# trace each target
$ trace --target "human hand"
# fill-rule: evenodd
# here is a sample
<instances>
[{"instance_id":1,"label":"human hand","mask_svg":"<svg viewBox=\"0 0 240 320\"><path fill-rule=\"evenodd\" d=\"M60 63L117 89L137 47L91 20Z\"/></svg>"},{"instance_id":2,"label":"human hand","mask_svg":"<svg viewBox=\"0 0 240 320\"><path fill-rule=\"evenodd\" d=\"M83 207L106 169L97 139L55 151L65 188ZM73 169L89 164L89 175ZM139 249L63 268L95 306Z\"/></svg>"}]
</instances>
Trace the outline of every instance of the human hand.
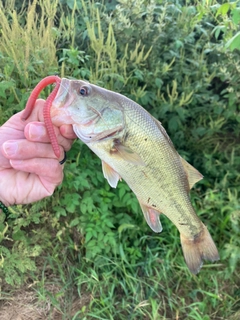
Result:
<instances>
[{"instance_id":1,"label":"human hand","mask_svg":"<svg viewBox=\"0 0 240 320\"><path fill-rule=\"evenodd\" d=\"M64 152L69 150L76 136L73 131L71 125L63 125L58 128L54 127L57 138L61 151L61 158L57 159L52 149L43 120L43 110L44 100L39 99L36 103L32 113L26 121L21 120L22 111L11 117L7 122L0 127L0 199L6 206L16 204L25 204L40 200L45 197L52 195L56 187L62 182L63 176L63 165L58 164L64 157Z\"/></svg>"}]
</instances>

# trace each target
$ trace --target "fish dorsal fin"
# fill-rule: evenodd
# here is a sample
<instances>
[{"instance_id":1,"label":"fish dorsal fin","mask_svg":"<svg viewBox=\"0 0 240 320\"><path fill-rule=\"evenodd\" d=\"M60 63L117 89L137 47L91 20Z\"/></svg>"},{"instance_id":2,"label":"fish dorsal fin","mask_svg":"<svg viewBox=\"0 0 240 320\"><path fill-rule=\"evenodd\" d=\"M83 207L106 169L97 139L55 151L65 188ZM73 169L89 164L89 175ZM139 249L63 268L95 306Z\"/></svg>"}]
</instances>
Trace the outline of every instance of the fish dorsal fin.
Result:
<instances>
[{"instance_id":1,"label":"fish dorsal fin","mask_svg":"<svg viewBox=\"0 0 240 320\"><path fill-rule=\"evenodd\" d=\"M125 146L117 139L115 140L114 141L112 147L110 151L112 156L121 158L127 162L137 165L145 166L145 164L141 157L134 151L130 148Z\"/></svg>"},{"instance_id":2,"label":"fish dorsal fin","mask_svg":"<svg viewBox=\"0 0 240 320\"><path fill-rule=\"evenodd\" d=\"M201 180L203 177L203 175L196 169L191 165L184 159L181 157L180 156L181 161L187 176L189 184L190 190L194 185L194 184Z\"/></svg>"},{"instance_id":3,"label":"fish dorsal fin","mask_svg":"<svg viewBox=\"0 0 240 320\"><path fill-rule=\"evenodd\" d=\"M159 233L162 231L162 226L160 220L160 212L152 208L148 207L145 205L140 203L141 208L143 212L145 219L149 226L154 232Z\"/></svg>"},{"instance_id":4,"label":"fish dorsal fin","mask_svg":"<svg viewBox=\"0 0 240 320\"><path fill-rule=\"evenodd\" d=\"M111 187L116 188L118 183L118 182L121 178L117 172L110 166L106 163L107 162L102 161L102 168L104 177L106 178L108 182Z\"/></svg>"}]
</instances>

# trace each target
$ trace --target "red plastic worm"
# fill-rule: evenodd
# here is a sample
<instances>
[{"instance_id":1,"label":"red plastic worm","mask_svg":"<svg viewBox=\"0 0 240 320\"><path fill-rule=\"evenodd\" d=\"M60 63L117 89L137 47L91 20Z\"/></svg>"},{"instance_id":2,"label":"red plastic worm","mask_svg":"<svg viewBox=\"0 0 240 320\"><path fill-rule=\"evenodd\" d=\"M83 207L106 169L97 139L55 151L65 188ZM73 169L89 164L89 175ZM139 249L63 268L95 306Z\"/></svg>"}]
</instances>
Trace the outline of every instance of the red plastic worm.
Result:
<instances>
[{"instance_id":1,"label":"red plastic worm","mask_svg":"<svg viewBox=\"0 0 240 320\"><path fill-rule=\"evenodd\" d=\"M31 94L27 102L25 109L21 118L22 120L26 120L30 115L32 112L35 103L40 93L44 88L50 84L55 83L56 83L56 85L54 89L48 97L46 101L44 106L43 111L44 120L49 137L51 143L55 154L59 159L60 155L60 150L54 130L50 115L50 110L52 102L54 99L60 86L61 78L57 76L48 76L41 80L34 89Z\"/></svg>"}]
</instances>

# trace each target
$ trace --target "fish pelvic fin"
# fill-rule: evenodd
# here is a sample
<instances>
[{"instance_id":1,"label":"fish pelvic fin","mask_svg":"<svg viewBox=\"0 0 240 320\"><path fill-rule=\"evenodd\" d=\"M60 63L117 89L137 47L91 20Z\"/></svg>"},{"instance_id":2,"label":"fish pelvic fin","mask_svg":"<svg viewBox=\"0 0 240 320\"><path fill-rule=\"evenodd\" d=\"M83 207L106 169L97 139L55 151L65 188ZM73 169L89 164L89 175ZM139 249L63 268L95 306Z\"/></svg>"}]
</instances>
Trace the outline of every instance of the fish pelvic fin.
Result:
<instances>
[{"instance_id":1,"label":"fish pelvic fin","mask_svg":"<svg viewBox=\"0 0 240 320\"><path fill-rule=\"evenodd\" d=\"M187 176L189 184L189 186L190 190L194 185L196 183L202 179L203 179L203 175L196 169L191 165L184 159L181 157L180 156L181 161Z\"/></svg>"},{"instance_id":2,"label":"fish pelvic fin","mask_svg":"<svg viewBox=\"0 0 240 320\"><path fill-rule=\"evenodd\" d=\"M140 203L141 208L143 212L145 219L149 226L154 232L159 233L162 231L162 226L160 220L160 212L152 208L148 207L145 205Z\"/></svg>"},{"instance_id":3,"label":"fish pelvic fin","mask_svg":"<svg viewBox=\"0 0 240 320\"><path fill-rule=\"evenodd\" d=\"M210 234L205 225L203 225L203 229L193 240L187 238L182 234L180 234L181 243L184 256L187 265L189 269L193 274L197 274L200 270L203 264L203 260L207 260L213 262L219 260L219 256L218 251L214 243Z\"/></svg>"},{"instance_id":4,"label":"fish pelvic fin","mask_svg":"<svg viewBox=\"0 0 240 320\"><path fill-rule=\"evenodd\" d=\"M111 187L116 188L119 180L121 180L121 178L117 172L110 166L106 163L107 162L102 161L102 168L104 177L106 178L108 182Z\"/></svg>"}]
</instances>

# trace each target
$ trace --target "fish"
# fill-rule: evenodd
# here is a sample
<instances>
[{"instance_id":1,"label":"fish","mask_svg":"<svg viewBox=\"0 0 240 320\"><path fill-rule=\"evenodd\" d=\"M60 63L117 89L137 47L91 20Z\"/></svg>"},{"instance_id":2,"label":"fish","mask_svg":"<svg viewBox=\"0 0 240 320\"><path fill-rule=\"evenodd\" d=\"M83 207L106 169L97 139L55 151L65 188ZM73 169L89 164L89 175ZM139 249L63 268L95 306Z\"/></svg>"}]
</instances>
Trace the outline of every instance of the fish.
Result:
<instances>
[{"instance_id":1,"label":"fish","mask_svg":"<svg viewBox=\"0 0 240 320\"><path fill-rule=\"evenodd\" d=\"M158 234L162 231L161 217L162 213L176 226L180 234L180 239L184 257L189 270L195 275L199 272L204 260L208 260L212 262L219 260L218 250L207 228L201 221L195 212L190 200L189 193L192 187L203 178L201 173L179 155L162 124L141 106L132 100L119 93L108 90L82 80L70 80L62 77L60 86L51 107L51 118L54 125L71 124L76 135L81 140L101 159L103 174L112 188L116 188L119 180L124 180L137 197L145 219L150 228Z\"/></svg>"}]
</instances>

